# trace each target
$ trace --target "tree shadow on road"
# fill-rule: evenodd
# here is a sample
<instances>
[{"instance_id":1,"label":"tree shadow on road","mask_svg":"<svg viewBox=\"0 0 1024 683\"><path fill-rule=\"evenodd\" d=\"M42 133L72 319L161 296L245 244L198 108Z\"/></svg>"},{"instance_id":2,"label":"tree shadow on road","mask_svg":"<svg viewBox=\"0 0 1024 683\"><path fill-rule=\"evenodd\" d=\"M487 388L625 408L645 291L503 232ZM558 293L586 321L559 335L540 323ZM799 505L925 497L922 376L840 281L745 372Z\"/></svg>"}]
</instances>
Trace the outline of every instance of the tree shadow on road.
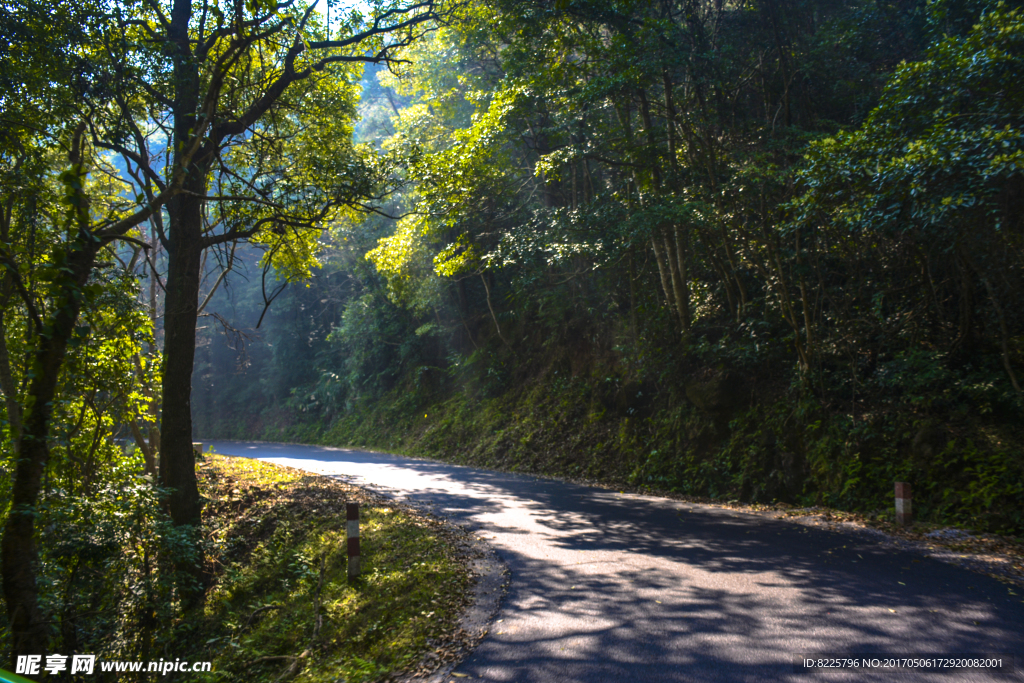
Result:
<instances>
[{"instance_id":1,"label":"tree shadow on road","mask_svg":"<svg viewBox=\"0 0 1024 683\"><path fill-rule=\"evenodd\" d=\"M1013 654L1021 658L1024 620L1021 598L993 579L930 559L878 545L868 539L727 510L664 499L629 495L557 481L363 452L287 446L280 451L344 470L379 465L423 476L426 485L393 493L499 538L498 549L514 574L499 624L460 670L483 680L549 683L624 681L766 681L814 678L833 680L934 680L938 673L906 670L797 673L793 665L800 654L858 655ZM942 677L947 680L991 680L987 674L959 671ZM525 542L543 544L549 555L525 552Z\"/></svg>"}]
</instances>

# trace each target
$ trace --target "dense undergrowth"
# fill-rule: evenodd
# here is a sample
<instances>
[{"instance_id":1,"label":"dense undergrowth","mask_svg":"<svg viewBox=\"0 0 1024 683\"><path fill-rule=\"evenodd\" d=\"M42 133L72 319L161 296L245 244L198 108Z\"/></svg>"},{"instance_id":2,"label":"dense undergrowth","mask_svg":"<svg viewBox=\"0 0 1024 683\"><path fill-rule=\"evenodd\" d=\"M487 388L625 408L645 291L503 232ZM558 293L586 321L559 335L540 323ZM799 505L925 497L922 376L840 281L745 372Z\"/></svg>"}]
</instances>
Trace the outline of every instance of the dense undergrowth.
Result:
<instances>
[{"instance_id":1,"label":"dense undergrowth","mask_svg":"<svg viewBox=\"0 0 1024 683\"><path fill-rule=\"evenodd\" d=\"M1017 534L1024 530L1024 471L1021 426L1013 420L1014 405L1000 406L996 395L938 374L935 387L922 378L917 394L903 390L887 398L883 387L875 387L853 406L842 405L834 395L824 397L772 370L673 369L647 381L632 379L605 367L573 375L570 363L527 377L496 396L453 383L448 392L425 396L413 386L399 387L373 403L331 421L312 420L302 411L269 411L238 429L218 432L223 436L362 446L511 471L585 479L607 484L750 502L820 505L892 518L893 481L912 482L918 520Z\"/></svg>"}]
</instances>

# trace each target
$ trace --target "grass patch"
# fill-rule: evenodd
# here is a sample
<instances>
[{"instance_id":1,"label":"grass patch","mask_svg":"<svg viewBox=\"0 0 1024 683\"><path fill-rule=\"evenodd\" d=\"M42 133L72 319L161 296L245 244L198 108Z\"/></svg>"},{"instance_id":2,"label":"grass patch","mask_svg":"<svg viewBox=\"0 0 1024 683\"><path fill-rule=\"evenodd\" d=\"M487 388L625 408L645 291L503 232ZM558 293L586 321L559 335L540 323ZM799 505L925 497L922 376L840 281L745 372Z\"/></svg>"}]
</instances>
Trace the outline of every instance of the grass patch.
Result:
<instances>
[{"instance_id":1,"label":"grass patch","mask_svg":"<svg viewBox=\"0 0 1024 683\"><path fill-rule=\"evenodd\" d=\"M191 659L212 659L214 671L198 681L324 681L354 683L395 679L403 674L424 673L459 658L467 640L458 630L458 618L467 605L472 582L469 543L461 531L403 505L339 481L249 459L212 455L200 467L201 492L210 500L204 511L204 526L211 538L210 569L216 578L191 641L206 653ZM361 503L362 577L350 583L347 577L345 503Z\"/></svg>"}]
</instances>

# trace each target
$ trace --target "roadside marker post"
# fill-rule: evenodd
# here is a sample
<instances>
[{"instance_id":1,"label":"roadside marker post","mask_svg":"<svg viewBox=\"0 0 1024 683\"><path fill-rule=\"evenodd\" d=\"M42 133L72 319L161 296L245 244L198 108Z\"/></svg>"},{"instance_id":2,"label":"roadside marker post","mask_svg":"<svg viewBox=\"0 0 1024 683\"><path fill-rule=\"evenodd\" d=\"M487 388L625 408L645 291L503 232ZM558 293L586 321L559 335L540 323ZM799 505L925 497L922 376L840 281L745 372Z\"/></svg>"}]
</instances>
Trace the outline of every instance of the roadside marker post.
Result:
<instances>
[{"instance_id":1,"label":"roadside marker post","mask_svg":"<svg viewBox=\"0 0 1024 683\"><path fill-rule=\"evenodd\" d=\"M347 532L348 576L349 580L357 579L360 574L360 542L359 519L359 503L346 503Z\"/></svg>"},{"instance_id":2,"label":"roadside marker post","mask_svg":"<svg viewBox=\"0 0 1024 683\"><path fill-rule=\"evenodd\" d=\"M912 513L912 493L910 484L903 482L895 482L895 489L896 523L902 526L910 526L913 520Z\"/></svg>"}]
</instances>

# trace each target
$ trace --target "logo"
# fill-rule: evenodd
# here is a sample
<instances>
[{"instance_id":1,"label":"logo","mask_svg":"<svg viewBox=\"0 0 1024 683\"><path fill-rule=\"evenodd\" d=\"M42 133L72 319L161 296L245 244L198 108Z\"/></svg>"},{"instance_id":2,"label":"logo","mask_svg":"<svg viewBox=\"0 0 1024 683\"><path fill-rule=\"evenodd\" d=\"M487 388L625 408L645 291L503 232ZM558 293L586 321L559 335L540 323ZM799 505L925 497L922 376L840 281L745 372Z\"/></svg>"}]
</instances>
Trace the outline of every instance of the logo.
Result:
<instances>
[{"instance_id":1,"label":"logo","mask_svg":"<svg viewBox=\"0 0 1024 683\"><path fill-rule=\"evenodd\" d=\"M32 681L19 675L0 668L0 683L33 683Z\"/></svg>"}]
</instances>

